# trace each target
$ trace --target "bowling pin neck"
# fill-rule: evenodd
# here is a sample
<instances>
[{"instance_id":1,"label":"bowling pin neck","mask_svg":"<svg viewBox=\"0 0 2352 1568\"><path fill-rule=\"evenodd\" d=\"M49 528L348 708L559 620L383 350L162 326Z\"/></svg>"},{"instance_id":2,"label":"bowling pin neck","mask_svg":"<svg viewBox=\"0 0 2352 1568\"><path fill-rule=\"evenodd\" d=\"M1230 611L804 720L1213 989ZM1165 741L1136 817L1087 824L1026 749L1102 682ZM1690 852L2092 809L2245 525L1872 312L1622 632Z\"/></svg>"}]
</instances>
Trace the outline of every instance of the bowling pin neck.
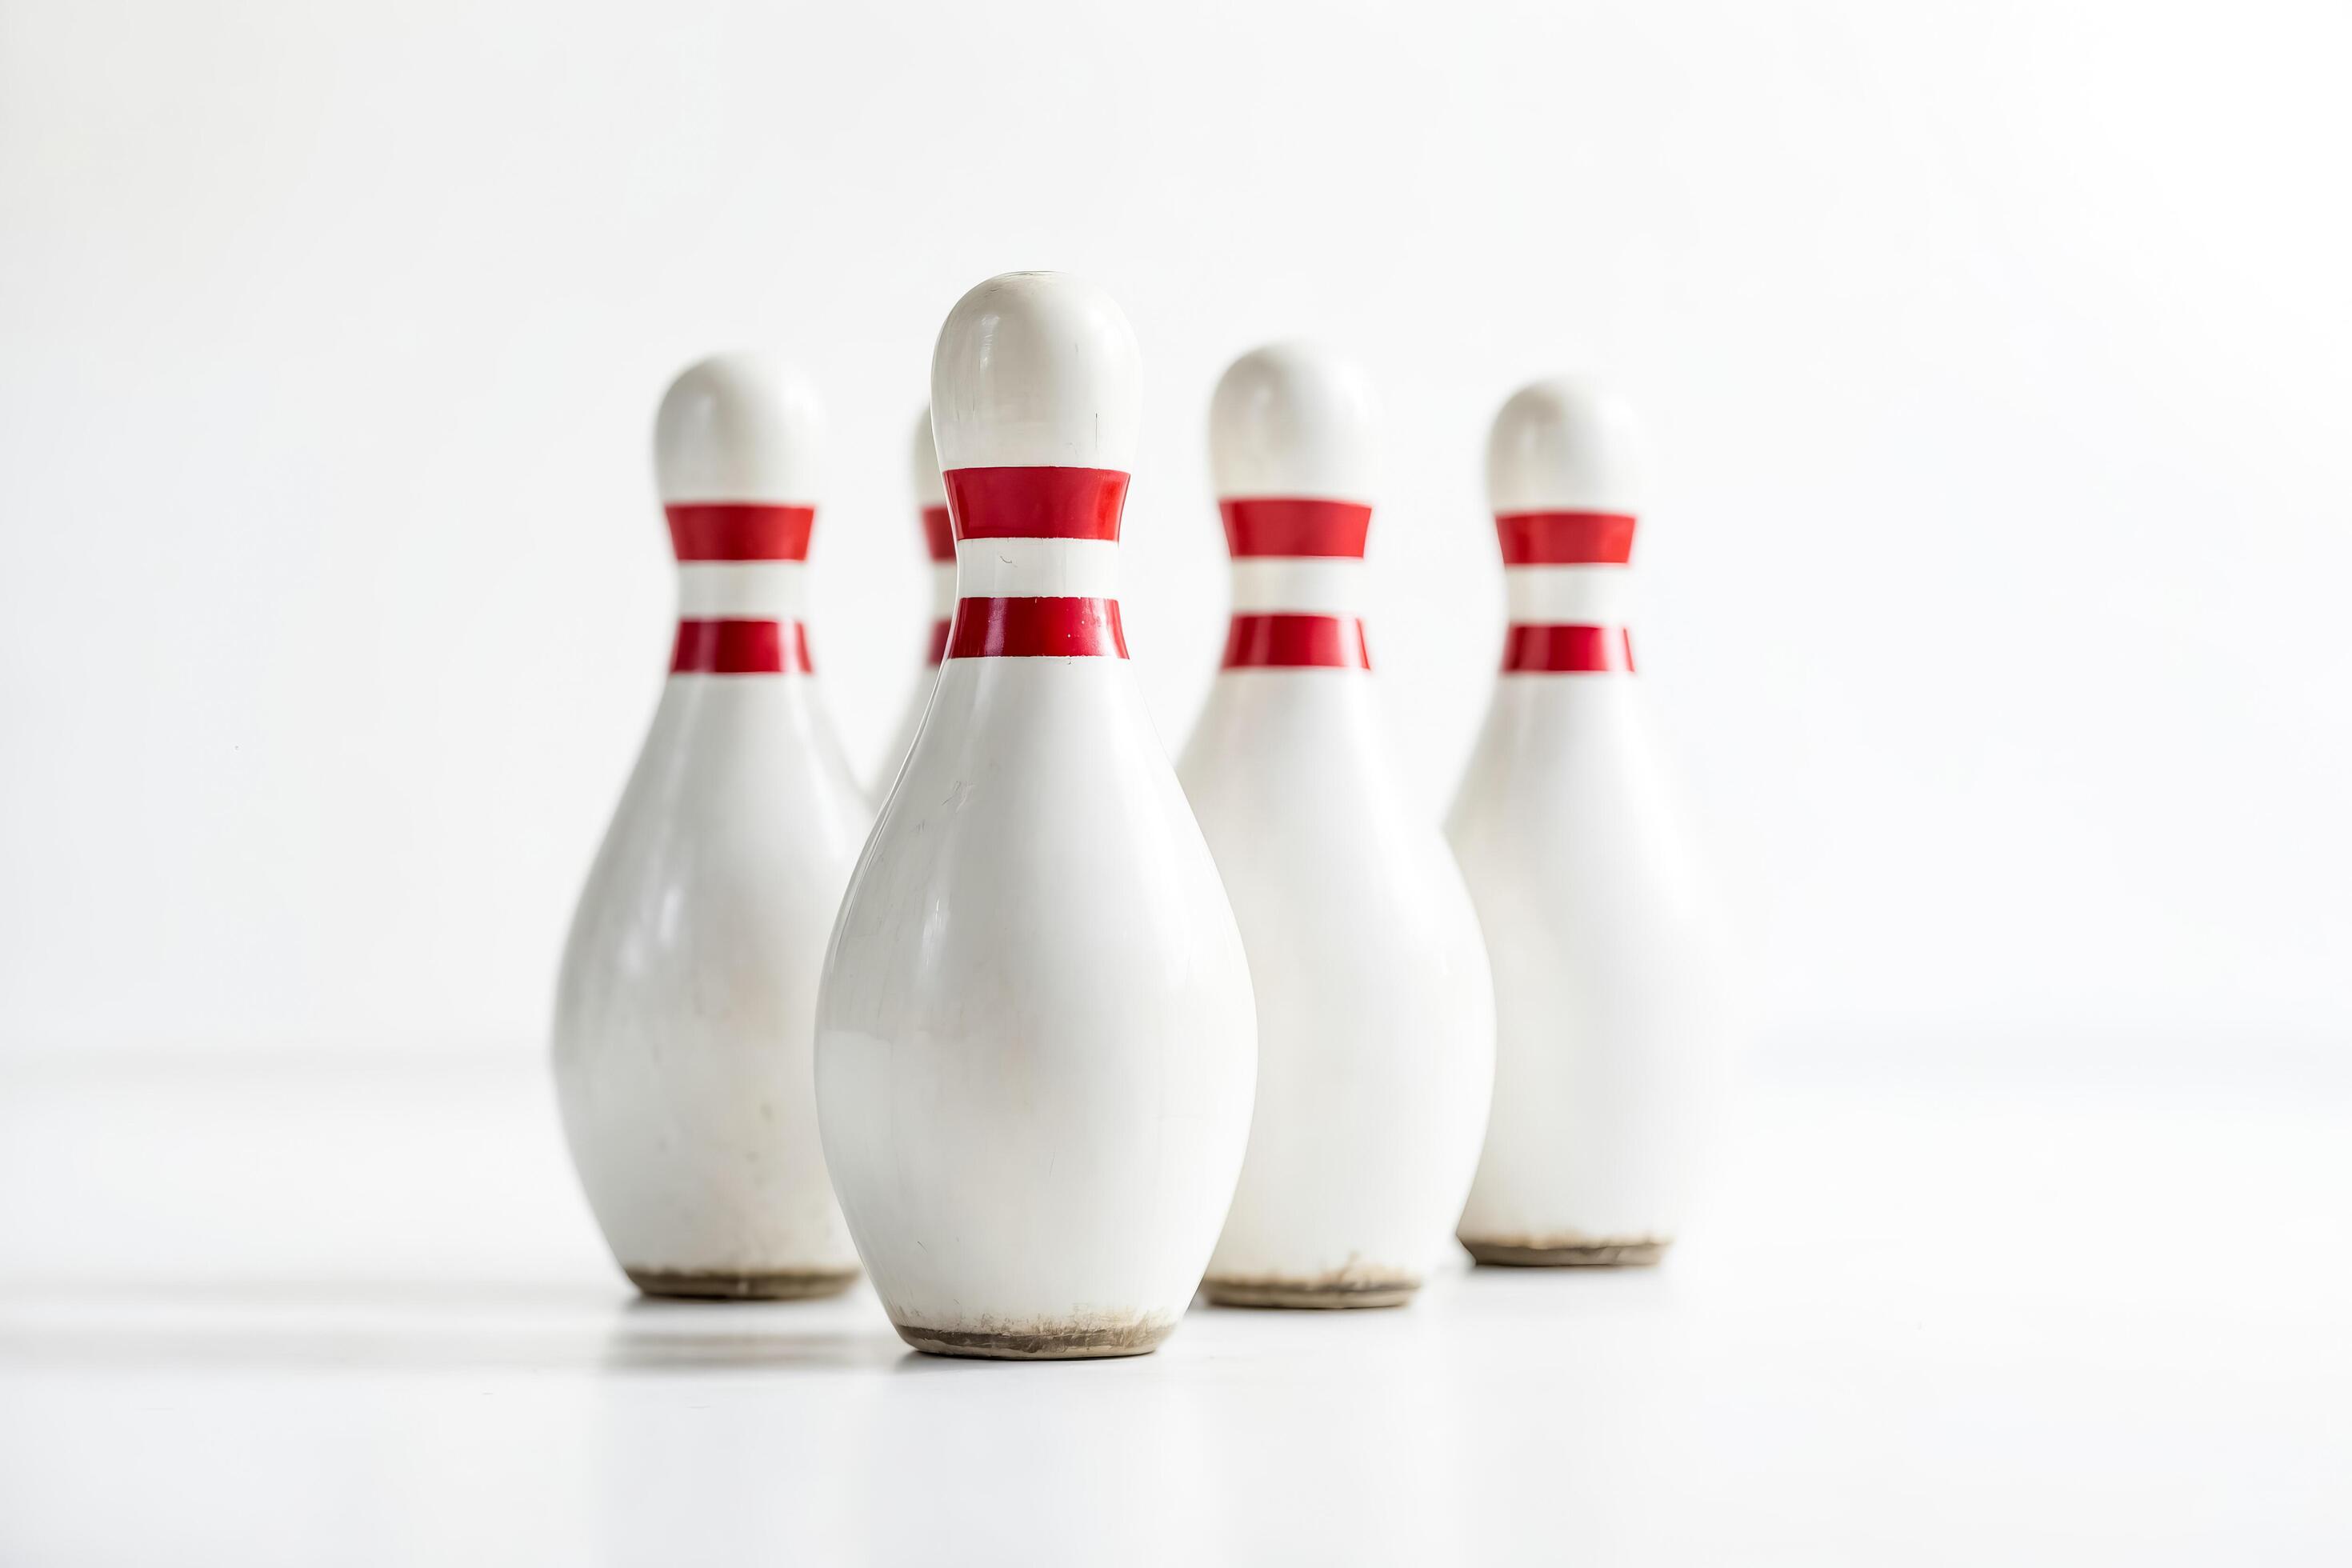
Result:
<instances>
[{"instance_id":1,"label":"bowling pin neck","mask_svg":"<svg viewBox=\"0 0 2352 1568\"><path fill-rule=\"evenodd\" d=\"M814 520L813 507L756 503L684 502L666 508L677 563L678 620L670 668L672 675L748 675L808 673L811 668L805 625L804 563Z\"/></svg>"},{"instance_id":2,"label":"bowling pin neck","mask_svg":"<svg viewBox=\"0 0 2352 1568\"><path fill-rule=\"evenodd\" d=\"M956 542L956 607L945 650L945 658L1126 656L1117 598L1118 537L1129 475L1114 470L1055 467L961 468L944 473Z\"/></svg>"},{"instance_id":3,"label":"bowling pin neck","mask_svg":"<svg viewBox=\"0 0 2352 1568\"><path fill-rule=\"evenodd\" d=\"M1633 668L1630 646L1631 597L1630 554L1636 520L1630 514L1588 510L1499 513L1496 523L1505 562L1509 620L1503 662L1505 675L1631 673Z\"/></svg>"},{"instance_id":4,"label":"bowling pin neck","mask_svg":"<svg viewBox=\"0 0 2352 1568\"><path fill-rule=\"evenodd\" d=\"M1225 498L1219 502L1233 557L1233 616L1222 669L1370 668L1363 622L1365 595L1363 553L1372 509L1362 503L1301 498Z\"/></svg>"}]
</instances>

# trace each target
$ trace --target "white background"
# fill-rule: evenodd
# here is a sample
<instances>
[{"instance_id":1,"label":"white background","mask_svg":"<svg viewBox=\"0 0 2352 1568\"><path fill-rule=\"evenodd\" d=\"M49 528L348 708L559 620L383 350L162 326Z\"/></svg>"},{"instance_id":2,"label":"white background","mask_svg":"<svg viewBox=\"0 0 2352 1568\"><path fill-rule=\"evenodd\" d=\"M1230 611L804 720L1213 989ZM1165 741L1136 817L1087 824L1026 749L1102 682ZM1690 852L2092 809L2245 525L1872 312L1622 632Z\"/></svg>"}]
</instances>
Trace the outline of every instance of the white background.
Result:
<instances>
[{"instance_id":1,"label":"white background","mask_svg":"<svg viewBox=\"0 0 2352 1568\"><path fill-rule=\"evenodd\" d=\"M2352 574L2349 15L2339 5L1299 6L502 5L135 6L13 0L0 9L0 1050L539 1052L562 927L662 679L671 584L647 462L651 412L669 374L710 349L753 344L800 357L825 391L837 447L816 542L815 655L853 753L874 759L918 676L926 591L903 452L939 321L963 288L1012 267L1084 270L1116 292L1145 345L1148 430L1128 521L1127 626L1158 726L1180 742L1221 646L1224 565L1202 453L1207 392L1228 358L1274 335L1318 335L1363 357L1386 392L1392 466L1372 546L1381 592L1372 643L1413 784L1442 809L1496 659L1501 581L1477 480L1484 423L1516 384L1562 368L1611 378L1647 414L1659 458L1642 540L1639 657L1758 957L1760 1058L1947 1066L2011 1055L2108 1072L2331 1060L2352 1026L2352 665L2338 608Z\"/></svg>"}]
</instances>

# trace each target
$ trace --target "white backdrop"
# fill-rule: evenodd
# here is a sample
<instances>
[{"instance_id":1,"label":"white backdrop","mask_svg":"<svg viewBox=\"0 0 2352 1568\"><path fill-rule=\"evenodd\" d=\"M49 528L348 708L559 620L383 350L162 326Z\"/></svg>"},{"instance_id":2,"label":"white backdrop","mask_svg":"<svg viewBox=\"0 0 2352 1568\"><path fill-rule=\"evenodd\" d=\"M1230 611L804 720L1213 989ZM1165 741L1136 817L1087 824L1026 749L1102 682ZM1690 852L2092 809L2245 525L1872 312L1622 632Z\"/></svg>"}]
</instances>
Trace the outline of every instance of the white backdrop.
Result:
<instances>
[{"instance_id":1,"label":"white backdrop","mask_svg":"<svg viewBox=\"0 0 2352 1568\"><path fill-rule=\"evenodd\" d=\"M826 391L838 451L817 534L814 651L854 753L873 758L918 675L926 590L903 454L939 320L964 287L1015 266L1087 271L1121 298L1145 345L1148 435L1128 520L1127 626L1157 724L1178 744L1222 645L1224 563L1202 452L1207 392L1229 357L1274 335L1316 335L1360 354L1386 389L1393 467L1375 530L1375 652L1411 776L1436 812L1463 758L1499 647L1500 574L1477 482L1484 423L1517 383L1563 368L1612 378L1646 411L1658 453L1636 650L1757 954L1762 1056L1948 1065L2022 1053L2125 1072L2154 1058L2324 1060L2352 1033L2352 665L2337 609L2352 573L2349 13L2339 5L1299 6L509 5L164 6L13 0L0 9L0 1049L539 1050L563 922L655 700L667 650L669 570L647 462L652 408L671 372L714 347L760 345L801 357Z\"/></svg>"}]
</instances>

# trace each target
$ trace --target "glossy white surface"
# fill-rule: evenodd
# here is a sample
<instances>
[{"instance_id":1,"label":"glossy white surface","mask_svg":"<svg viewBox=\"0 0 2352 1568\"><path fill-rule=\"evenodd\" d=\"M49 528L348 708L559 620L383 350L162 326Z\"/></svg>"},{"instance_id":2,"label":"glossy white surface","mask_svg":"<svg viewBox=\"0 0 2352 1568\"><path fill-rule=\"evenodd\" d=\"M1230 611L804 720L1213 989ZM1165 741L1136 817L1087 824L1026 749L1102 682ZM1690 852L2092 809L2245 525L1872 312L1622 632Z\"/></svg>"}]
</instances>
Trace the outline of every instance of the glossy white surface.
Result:
<instances>
[{"instance_id":1,"label":"glossy white surface","mask_svg":"<svg viewBox=\"0 0 2352 1568\"><path fill-rule=\"evenodd\" d=\"M617 1257L627 1268L681 1274L774 1274L852 1268L856 1257L826 1179L812 1090L812 1023L820 963L850 868L870 817L808 675L681 675L669 677L649 733L580 898L560 975L553 1026L555 1082L580 1178Z\"/></svg>"},{"instance_id":2,"label":"glossy white surface","mask_svg":"<svg viewBox=\"0 0 2352 1568\"><path fill-rule=\"evenodd\" d=\"M932 421L940 467L944 470L978 467L1076 467L1132 472L1139 441L1140 358L1133 329L1111 296L1087 281L1062 272L1022 272L999 275L973 288L955 305L940 332L932 362Z\"/></svg>"},{"instance_id":3,"label":"glossy white surface","mask_svg":"<svg viewBox=\"0 0 2352 1568\"><path fill-rule=\"evenodd\" d=\"M1203 1563L1744 1564L2331 1563L2351 1557L2352 1259L2335 1241L2352 1194L2352 1085L2295 1090L2195 1080L2117 1087L2092 1058L2070 1079L1755 1085L1732 1117L1729 1158L1740 1173L1662 1269L1615 1274L1444 1270L1402 1311L1308 1316L1202 1308L1152 1357L1076 1366L950 1363L906 1351L865 1286L830 1302L706 1307L639 1303L614 1273L572 1184L541 1065L511 1050L487 1058L163 1060L127 1050L110 1063L0 1063L0 1563L38 1564L561 1564L794 1561L825 1564ZM2063 1072L2063 1050L2039 1039L2021 1058Z\"/></svg>"},{"instance_id":4,"label":"glossy white surface","mask_svg":"<svg viewBox=\"0 0 2352 1568\"><path fill-rule=\"evenodd\" d=\"M1180 775L1222 873L1248 952L1259 1024L1257 1096L1241 1181L1208 1273L1234 1288L1410 1289L1444 1255L1476 1162L1494 1081L1495 1014L1487 962L1468 894L1442 837L1397 787L1370 672L1347 668L1248 668L1221 672L1180 763Z\"/></svg>"},{"instance_id":5,"label":"glossy white surface","mask_svg":"<svg viewBox=\"0 0 2352 1568\"><path fill-rule=\"evenodd\" d=\"M655 457L659 491L664 501L751 502L814 504L821 498L826 420L812 381L795 366L750 353L716 355L690 366L673 381L656 413Z\"/></svg>"},{"instance_id":6,"label":"glossy white surface","mask_svg":"<svg viewBox=\"0 0 2352 1568\"><path fill-rule=\"evenodd\" d=\"M1240 1170L1256 1059L1246 963L1223 887L1159 740L1144 718L1125 658L964 658L944 663L929 713L853 878L834 937L817 1010L817 1091L828 1163L862 1257L896 1322L961 1333L1142 1332L1172 1324L1201 1276Z\"/></svg>"},{"instance_id":7,"label":"glossy white surface","mask_svg":"<svg viewBox=\"0 0 2352 1568\"><path fill-rule=\"evenodd\" d=\"M1447 826L1492 956L1498 1029L1494 1109L1475 1183L1461 1218L1461 1236L1531 1247L1673 1242L1703 1164L1732 1021L1726 936L1649 724L1639 678L1622 674L1515 674L1502 676Z\"/></svg>"}]
</instances>

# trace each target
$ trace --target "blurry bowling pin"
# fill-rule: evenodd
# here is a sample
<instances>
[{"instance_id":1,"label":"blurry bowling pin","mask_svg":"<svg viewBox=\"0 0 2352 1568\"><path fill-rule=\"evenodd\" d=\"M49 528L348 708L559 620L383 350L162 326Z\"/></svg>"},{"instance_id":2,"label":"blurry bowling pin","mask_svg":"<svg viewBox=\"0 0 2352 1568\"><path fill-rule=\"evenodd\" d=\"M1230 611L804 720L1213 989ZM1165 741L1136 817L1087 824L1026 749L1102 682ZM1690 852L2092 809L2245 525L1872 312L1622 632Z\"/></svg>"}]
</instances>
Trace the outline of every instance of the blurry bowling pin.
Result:
<instances>
[{"instance_id":1,"label":"blurry bowling pin","mask_svg":"<svg viewBox=\"0 0 2352 1568\"><path fill-rule=\"evenodd\" d=\"M1654 1263L1675 1236L1724 1032L1724 954L1711 900L1658 762L1629 647L1627 586L1639 484L1636 428L1620 403L1572 381L1544 381L1519 391L1496 416L1487 452L1488 488L1505 560L1510 620L1501 676L1448 826L1480 918L1493 964L1499 1026L1492 1122L1457 1236L1480 1262L1523 1265Z\"/></svg>"},{"instance_id":2,"label":"blurry bowling pin","mask_svg":"<svg viewBox=\"0 0 2352 1568\"><path fill-rule=\"evenodd\" d=\"M803 621L802 574L814 509L824 417L811 385L792 369L734 354L691 366L669 388L656 419L656 466L678 565L679 618L668 679L646 742L578 904L562 964L554 1029L555 1070L567 1139L593 1209L625 1272L647 1294L698 1297L796 1297L836 1293L856 1278L856 1256L826 1177L814 1112L811 1036L819 968L834 914L870 814L814 691Z\"/></svg>"},{"instance_id":3,"label":"blurry bowling pin","mask_svg":"<svg viewBox=\"0 0 2352 1568\"><path fill-rule=\"evenodd\" d=\"M1276 345L1244 355L1225 372L1212 400L1211 463L1234 563L1234 615L1223 666L1178 771L1224 879L1248 953L1258 1018L1259 1084L1243 1175L1203 1286L1211 1300L1239 1306L1342 1307L1399 1305L1410 1299L1462 1209L1486 1125L1493 1081L1494 1010L1487 963L1471 902L1444 837L1402 791L1381 726L1360 616L1379 431L1370 379L1350 363L1305 345Z\"/></svg>"},{"instance_id":4,"label":"blurry bowling pin","mask_svg":"<svg viewBox=\"0 0 2352 1568\"><path fill-rule=\"evenodd\" d=\"M938 668L942 664L956 592L955 544L927 406L915 427L911 454L913 483L931 565L932 611L927 663L898 731L884 754L875 794L884 798L910 749L937 683Z\"/></svg>"},{"instance_id":5,"label":"blurry bowling pin","mask_svg":"<svg viewBox=\"0 0 2352 1568\"><path fill-rule=\"evenodd\" d=\"M1131 327L1108 295L1067 275L1020 272L981 283L950 312L932 362L933 418L958 545L959 598L938 686L913 748L852 879L828 955L817 1017L817 1088L826 1155L860 1254L901 1337L929 1352L1023 1359L1148 1352L1170 1332L1197 1289L1244 1156L1255 1069L1255 1021L1245 957L1216 870L1146 713L1126 657L1115 593L1118 528L1138 438L1139 359Z\"/></svg>"}]
</instances>

